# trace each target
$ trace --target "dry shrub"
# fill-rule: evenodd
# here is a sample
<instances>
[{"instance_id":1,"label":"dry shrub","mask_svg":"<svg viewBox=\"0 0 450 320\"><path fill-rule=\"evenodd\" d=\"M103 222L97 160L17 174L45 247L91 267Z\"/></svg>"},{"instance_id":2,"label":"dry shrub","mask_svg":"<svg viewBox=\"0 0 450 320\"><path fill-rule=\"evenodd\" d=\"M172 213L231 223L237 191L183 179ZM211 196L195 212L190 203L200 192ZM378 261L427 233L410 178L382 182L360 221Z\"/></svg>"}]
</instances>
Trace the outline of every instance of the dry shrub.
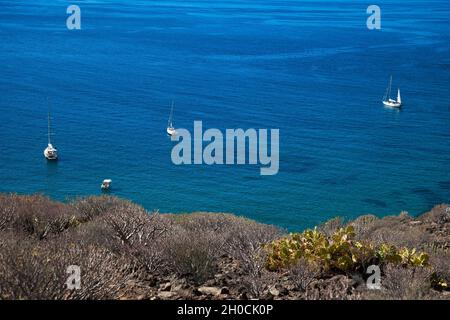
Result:
<instances>
[{"instance_id":1,"label":"dry shrub","mask_svg":"<svg viewBox=\"0 0 450 320\"><path fill-rule=\"evenodd\" d=\"M376 245L387 243L400 247L416 247L422 249L430 240L430 235L419 225L413 225L410 223L414 220L405 212L401 212L399 216L389 216L379 219L374 216L370 215L360 217L348 224L354 226L357 235L356 239L369 241Z\"/></svg>"},{"instance_id":2,"label":"dry shrub","mask_svg":"<svg viewBox=\"0 0 450 320\"><path fill-rule=\"evenodd\" d=\"M262 270L261 273L256 276L249 275L244 275L242 279L242 284L248 294L247 298L258 299L262 298L266 298L270 287L274 286L277 281L277 275L273 273L269 272L265 270Z\"/></svg>"},{"instance_id":3,"label":"dry shrub","mask_svg":"<svg viewBox=\"0 0 450 320\"><path fill-rule=\"evenodd\" d=\"M114 235L122 244L130 246L137 245L145 245L164 234L167 230L167 226L165 223L165 219L161 218L157 212L149 214L146 210L139 206L131 203L123 203L109 209L103 220L112 228Z\"/></svg>"},{"instance_id":4,"label":"dry shrub","mask_svg":"<svg viewBox=\"0 0 450 320\"><path fill-rule=\"evenodd\" d=\"M261 298L271 286L275 283L275 279L277 278L277 274L270 272L266 269L266 250L261 246L256 246L244 254L243 250L238 252L243 260L240 260L243 273L242 284L251 298Z\"/></svg>"},{"instance_id":5,"label":"dry shrub","mask_svg":"<svg viewBox=\"0 0 450 320\"><path fill-rule=\"evenodd\" d=\"M446 204L442 204L437 206L436 206L430 211L420 216L421 220L425 221L426 222L433 222L439 224L437 225L442 225L448 223L450 223L450 211L447 211L450 206Z\"/></svg>"},{"instance_id":6,"label":"dry shrub","mask_svg":"<svg viewBox=\"0 0 450 320\"><path fill-rule=\"evenodd\" d=\"M130 202L122 202L117 205L108 209L104 216L104 220L107 226L109 226L116 244L116 250L124 253L133 258L142 267L148 272L153 273L163 268L167 265L162 247L163 241L167 241L166 234L170 227L169 220L155 212L150 213L141 207Z\"/></svg>"},{"instance_id":7,"label":"dry shrub","mask_svg":"<svg viewBox=\"0 0 450 320\"><path fill-rule=\"evenodd\" d=\"M105 195L100 196L92 196L84 198L79 198L73 201L69 204L77 214L77 216L80 222L87 222L102 216L115 207L122 205L131 204L129 201L120 199L119 198Z\"/></svg>"},{"instance_id":8,"label":"dry shrub","mask_svg":"<svg viewBox=\"0 0 450 320\"><path fill-rule=\"evenodd\" d=\"M343 227L344 227L344 224L342 218L338 217L336 217L334 218L329 220L318 227L317 229L322 232L328 236L330 236L336 232L338 230Z\"/></svg>"},{"instance_id":9,"label":"dry shrub","mask_svg":"<svg viewBox=\"0 0 450 320\"><path fill-rule=\"evenodd\" d=\"M361 299L361 294L356 291L354 287L354 282L350 279L343 275L337 275L333 277L328 279L323 279L316 281L310 285L308 289L305 293L305 298L309 300L357 300Z\"/></svg>"},{"instance_id":10,"label":"dry shrub","mask_svg":"<svg viewBox=\"0 0 450 320\"><path fill-rule=\"evenodd\" d=\"M15 215L18 209L20 197L14 194L0 194L0 231L4 230L11 226Z\"/></svg>"},{"instance_id":11,"label":"dry shrub","mask_svg":"<svg viewBox=\"0 0 450 320\"><path fill-rule=\"evenodd\" d=\"M348 224L350 224L354 227L356 235L358 240L363 240L367 239L370 232L374 225L378 219L376 216L372 215L364 215L357 218L351 222Z\"/></svg>"},{"instance_id":12,"label":"dry shrub","mask_svg":"<svg viewBox=\"0 0 450 320\"><path fill-rule=\"evenodd\" d=\"M367 290L364 297L371 299L403 300L418 300L429 299L433 297L431 289L431 281L432 269L420 267L412 268L407 268L397 265L389 264L384 268L381 280L381 290Z\"/></svg>"},{"instance_id":13,"label":"dry shrub","mask_svg":"<svg viewBox=\"0 0 450 320\"><path fill-rule=\"evenodd\" d=\"M96 220L83 223L77 228L71 230L71 234L76 237L82 241L87 245L97 246L106 248L111 251L117 254L120 254L122 250L115 239L114 233L111 227L103 220Z\"/></svg>"},{"instance_id":14,"label":"dry shrub","mask_svg":"<svg viewBox=\"0 0 450 320\"><path fill-rule=\"evenodd\" d=\"M42 254L42 250L33 242L24 239L20 239L20 244L16 243L17 239L10 239L14 236L8 233L8 240L6 237L2 239L2 245L0 248L0 291L1 299L62 299L64 296L65 270L59 268L61 260L55 261L46 254Z\"/></svg>"},{"instance_id":15,"label":"dry shrub","mask_svg":"<svg viewBox=\"0 0 450 320\"><path fill-rule=\"evenodd\" d=\"M370 237L375 244L388 243L395 245L399 247L416 247L422 249L430 240L430 235L417 228L393 227L392 229L389 227L383 227L372 232Z\"/></svg>"},{"instance_id":16,"label":"dry shrub","mask_svg":"<svg viewBox=\"0 0 450 320\"><path fill-rule=\"evenodd\" d=\"M269 287L274 284L277 275L266 270L266 255L265 244L275 239L281 235L281 230L273 226L264 225L248 219L232 216L229 218L230 223L224 236L224 253L238 262L243 276L242 284L248 294L253 298L260 298L265 295Z\"/></svg>"},{"instance_id":17,"label":"dry shrub","mask_svg":"<svg viewBox=\"0 0 450 320\"><path fill-rule=\"evenodd\" d=\"M449 283L450 257L448 253L448 224L450 215L445 212L446 206L437 207L414 222L407 214L379 219L370 215L361 217L350 223L356 232L356 238L364 248L367 243L372 242L376 250L378 244L385 243L402 247L426 248L431 257L432 268L407 268L389 265L385 268L382 277L383 291L365 291L362 284L356 293L354 281L344 274L337 275L333 267L328 274L319 274L320 268L307 263L301 259L295 264L278 272L269 272L266 268L268 244L281 236L283 230L232 215L222 214L160 215L156 212L151 213L131 202L107 196L78 199L68 204L54 202L43 196L0 195L0 299L100 299L117 298L142 292L139 281L157 276L182 279L198 284L206 282L214 285L219 265L228 285L233 292L240 287L241 297L266 298L275 287L282 298L286 294L286 288L282 284L287 281L303 299L357 299L362 298L395 299L424 299L436 297L436 291L430 288L445 290L444 286L438 287L437 281ZM68 290L66 286L68 265L78 265L81 269L81 290ZM351 251L352 257L361 261L360 273L372 261L373 251L369 245L367 252L360 249ZM320 227L324 234L331 234L343 224L339 219L334 219ZM399 254L415 257L415 253L402 250ZM340 241L340 236L332 241L345 244L349 241ZM339 251L336 245L333 252ZM224 268L223 261L228 261Z\"/></svg>"},{"instance_id":18,"label":"dry shrub","mask_svg":"<svg viewBox=\"0 0 450 320\"><path fill-rule=\"evenodd\" d=\"M61 203L51 201L48 197L42 195L20 196L12 195L10 196L2 196L0 205L3 214L6 214L1 219L1 229L26 234L41 239L45 239L59 234L71 227L77 224L76 216L73 210L69 207Z\"/></svg>"},{"instance_id":19,"label":"dry shrub","mask_svg":"<svg viewBox=\"0 0 450 320\"><path fill-rule=\"evenodd\" d=\"M305 292L312 282L316 280L317 277L321 274L320 267L310 263L304 259L300 259L297 263L289 268L288 272L288 276L293 285L295 289L301 292Z\"/></svg>"},{"instance_id":20,"label":"dry shrub","mask_svg":"<svg viewBox=\"0 0 450 320\"><path fill-rule=\"evenodd\" d=\"M29 239L15 237L10 234L4 237L0 251L0 295L2 299L106 299L115 298L130 277L124 260L114 255L106 249L92 246L85 246L67 239L59 239L55 241L41 241L37 243ZM81 270L81 288L77 290L68 290L66 283L68 277L67 268L72 265L78 265ZM61 246L58 241L64 241L65 246Z\"/></svg>"},{"instance_id":21,"label":"dry shrub","mask_svg":"<svg viewBox=\"0 0 450 320\"><path fill-rule=\"evenodd\" d=\"M181 228L174 228L171 233L165 246L164 245L166 260L170 265L171 270L180 276L185 277L196 284L202 283L209 279L213 278L214 274L217 270L218 260L221 255L223 243L223 239L213 231L205 230L199 233Z\"/></svg>"},{"instance_id":22,"label":"dry shrub","mask_svg":"<svg viewBox=\"0 0 450 320\"><path fill-rule=\"evenodd\" d=\"M205 214L198 213L171 217L176 223L176 227L169 235L170 242L167 248L168 256L173 263L173 269L180 275L188 275L194 282L199 283L212 278L217 270L217 265L221 256L228 256L239 262L240 270L244 277L242 282L248 293L255 297L259 297L267 286L272 275L265 270L263 245L269 241L280 235L280 230L275 227L259 224L251 220L227 214Z\"/></svg>"},{"instance_id":23,"label":"dry shrub","mask_svg":"<svg viewBox=\"0 0 450 320\"><path fill-rule=\"evenodd\" d=\"M260 259L265 253L263 247L269 242L275 239L281 235L281 230L275 227L258 223L244 218L230 217L231 222L224 235L225 239L224 246L224 253L238 261L244 274L255 275L255 270L259 270L261 262Z\"/></svg>"},{"instance_id":24,"label":"dry shrub","mask_svg":"<svg viewBox=\"0 0 450 320\"><path fill-rule=\"evenodd\" d=\"M430 261L434 269L434 273L433 278L434 282L433 284L439 289L450 290L450 253L448 250L444 251L445 250L440 250L431 256Z\"/></svg>"}]
</instances>

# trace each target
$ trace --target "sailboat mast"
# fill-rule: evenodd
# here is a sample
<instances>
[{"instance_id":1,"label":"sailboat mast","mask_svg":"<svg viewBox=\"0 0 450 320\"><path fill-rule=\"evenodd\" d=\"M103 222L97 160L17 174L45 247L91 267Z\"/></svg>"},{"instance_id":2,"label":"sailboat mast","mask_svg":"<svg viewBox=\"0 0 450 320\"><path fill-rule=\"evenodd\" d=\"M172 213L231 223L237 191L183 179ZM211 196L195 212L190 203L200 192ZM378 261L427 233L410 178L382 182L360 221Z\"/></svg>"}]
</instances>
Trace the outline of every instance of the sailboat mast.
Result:
<instances>
[{"instance_id":1,"label":"sailboat mast","mask_svg":"<svg viewBox=\"0 0 450 320\"><path fill-rule=\"evenodd\" d=\"M48 112L48 144L51 144L50 135L51 135L50 130L50 112Z\"/></svg>"},{"instance_id":2,"label":"sailboat mast","mask_svg":"<svg viewBox=\"0 0 450 320\"><path fill-rule=\"evenodd\" d=\"M168 125L170 127L172 127L173 123L172 124L173 120L173 110L174 102L172 99L171 110L169 118Z\"/></svg>"},{"instance_id":3,"label":"sailboat mast","mask_svg":"<svg viewBox=\"0 0 450 320\"><path fill-rule=\"evenodd\" d=\"M392 81L392 74L390 77L389 87L388 94L388 99L392 98L391 97L391 93Z\"/></svg>"}]
</instances>

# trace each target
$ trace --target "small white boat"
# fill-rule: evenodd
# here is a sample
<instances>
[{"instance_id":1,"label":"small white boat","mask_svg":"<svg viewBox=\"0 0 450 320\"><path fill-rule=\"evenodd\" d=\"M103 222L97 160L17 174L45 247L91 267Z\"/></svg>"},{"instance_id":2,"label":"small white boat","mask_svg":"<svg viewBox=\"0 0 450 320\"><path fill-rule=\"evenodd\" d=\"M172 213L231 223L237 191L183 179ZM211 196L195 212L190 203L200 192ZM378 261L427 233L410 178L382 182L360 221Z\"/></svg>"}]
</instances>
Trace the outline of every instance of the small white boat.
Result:
<instances>
[{"instance_id":1,"label":"small white boat","mask_svg":"<svg viewBox=\"0 0 450 320\"><path fill-rule=\"evenodd\" d=\"M168 135L172 136L172 135L176 134L176 131L174 127L173 126L173 102L172 100L171 110L168 122L168 125L166 131Z\"/></svg>"},{"instance_id":2,"label":"small white boat","mask_svg":"<svg viewBox=\"0 0 450 320\"><path fill-rule=\"evenodd\" d=\"M398 87L397 99L395 100L390 97L391 93L392 81L392 77L391 75L389 85L386 91L386 93L382 101L385 106L395 108L399 108L402 106L402 102L400 93L400 89Z\"/></svg>"},{"instance_id":3,"label":"small white boat","mask_svg":"<svg viewBox=\"0 0 450 320\"><path fill-rule=\"evenodd\" d=\"M48 113L48 145L46 149L45 147L44 154L45 158L46 158L49 160L56 160L58 159L58 155L57 150L52 144L51 142L50 119L50 113Z\"/></svg>"},{"instance_id":4,"label":"small white boat","mask_svg":"<svg viewBox=\"0 0 450 320\"><path fill-rule=\"evenodd\" d=\"M101 185L101 189L104 190L109 190L111 185L112 181L111 179L107 179L103 180L103 181Z\"/></svg>"}]
</instances>

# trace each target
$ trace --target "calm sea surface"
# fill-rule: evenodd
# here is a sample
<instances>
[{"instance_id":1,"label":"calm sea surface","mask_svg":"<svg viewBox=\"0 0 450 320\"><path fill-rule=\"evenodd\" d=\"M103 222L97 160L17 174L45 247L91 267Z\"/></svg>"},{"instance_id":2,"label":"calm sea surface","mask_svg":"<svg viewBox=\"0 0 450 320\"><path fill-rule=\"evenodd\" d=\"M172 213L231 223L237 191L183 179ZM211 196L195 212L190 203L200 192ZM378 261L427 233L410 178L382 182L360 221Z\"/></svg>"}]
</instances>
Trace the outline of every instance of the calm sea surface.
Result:
<instances>
[{"instance_id":1,"label":"calm sea surface","mask_svg":"<svg viewBox=\"0 0 450 320\"><path fill-rule=\"evenodd\" d=\"M416 215L450 199L450 1L411 1L395 0L382 2L382 30L367 30L367 1L275 1L271 0L123 1L58 1L54 0L0 1L0 192L43 193L60 200L100 193L99 185L105 177L113 180L112 194L133 200L150 210L156 208L163 212L215 211L234 213L295 230L315 225L337 215L349 218L368 213L379 215L398 214L402 209ZM280 128L280 172L274 176L259 176L259 166L174 166L169 155L173 144L165 133L171 100L175 101L174 121L176 126L192 129L194 120L202 120L204 128ZM51 106L55 145L60 151L60 161L48 164L42 154L46 142L48 98ZM395 89L400 86L405 105L401 112L384 108L380 101L392 73ZM66 29L66 8L71 3L81 7L81 31Z\"/></svg>"}]
</instances>

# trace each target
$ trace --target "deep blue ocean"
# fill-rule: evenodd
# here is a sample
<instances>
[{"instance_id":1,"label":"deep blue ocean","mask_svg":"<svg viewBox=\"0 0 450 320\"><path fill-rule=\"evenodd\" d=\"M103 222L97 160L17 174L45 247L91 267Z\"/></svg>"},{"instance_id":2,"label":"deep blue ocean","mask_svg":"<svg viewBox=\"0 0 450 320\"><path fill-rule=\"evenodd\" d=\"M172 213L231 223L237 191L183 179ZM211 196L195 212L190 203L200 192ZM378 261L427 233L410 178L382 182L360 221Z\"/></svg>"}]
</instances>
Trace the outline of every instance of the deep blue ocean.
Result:
<instances>
[{"instance_id":1,"label":"deep blue ocean","mask_svg":"<svg viewBox=\"0 0 450 320\"><path fill-rule=\"evenodd\" d=\"M111 194L133 200L150 210L158 209L162 212L183 212L202 211L229 212L296 230L316 225L336 216L350 218L369 213L381 216L405 211L418 215L441 203L450 201L450 1L381 1L381 30L369 30L366 26L368 1L220 0L171 1L60 1L54 0L0 1L0 192L43 193L60 200L100 193L100 183L105 177L114 180ZM259 166L172 165L170 154L173 144L165 133L171 100L175 103L174 126L192 129L194 120L203 120L203 128L280 128L280 172L273 176L260 176ZM381 102L391 74L395 91L400 86L405 105L401 111L384 108ZM53 140L61 159L56 163L47 162L42 153L47 143L47 112L50 106L52 117ZM81 7L81 30L68 30L66 9L72 3Z\"/></svg>"}]
</instances>

